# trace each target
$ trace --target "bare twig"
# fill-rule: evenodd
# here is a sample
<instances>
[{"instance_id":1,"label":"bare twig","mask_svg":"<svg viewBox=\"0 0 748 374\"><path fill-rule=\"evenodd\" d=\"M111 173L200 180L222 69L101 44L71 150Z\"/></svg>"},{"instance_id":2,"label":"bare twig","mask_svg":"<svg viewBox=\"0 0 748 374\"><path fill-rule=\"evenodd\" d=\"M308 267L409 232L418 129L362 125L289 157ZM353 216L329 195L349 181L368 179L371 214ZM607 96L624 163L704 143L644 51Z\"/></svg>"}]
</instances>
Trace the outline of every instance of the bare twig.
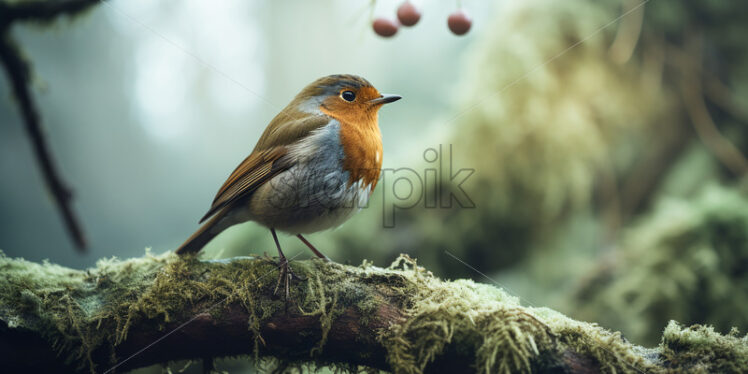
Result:
<instances>
[{"instance_id":1,"label":"bare twig","mask_svg":"<svg viewBox=\"0 0 748 374\"><path fill-rule=\"evenodd\" d=\"M72 0L70 1L53 1L24 2L9 4L0 2L0 60L6 72L24 122L27 133L31 140L37 163L42 171L45 182L51 193L62 216L69 234L78 249L82 251L86 249L86 241L80 223L71 206L72 194L68 186L63 181L57 169L41 127L41 119L29 88L32 75L29 62L24 59L22 51L10 35L10 28L17 21L51 22L61 15L74 15L97 3L97 0Z\"/></svg>"},{"instance_id":2,"label":"bare twig","mask_svg":"<svg viewBox=\"0 0 748 374\"><path fill-rule=\"evenodd\" d=\"M704 91L702 83L703 76L702 55L702 45L700 37L691 37L688 48L690 53L696 56L693 64L682 63L682 93L686 108L694 128L704 144L717 158L720 162L733 172L736 176L741 177L748 173L748 161L738 148L722 135L713 120L704 100Z\"/></svg>"},{"instance_id":3,"label":"bare twig","mask_svg":"<svg viewBox=\"0 0 748 374\"><path fill-rule=\"evenodd\" d=\"M9 3L0 3L0 8L2 15L0 18L0 25L13 23L17 21L48 22L55 21L59 16L66 15L75 15L100 2L100 0L67 0L47 1L43 0L41 1L29 1Z\"/></svg>"},{"instance_id":4,"label":"bare twig","mask_svg":"<svg viewBox=\"0 0 748 374\"><path fill-rule=\"evenodd\" d=\"M658 127L659 136L648 141L657 143L645 146L637 161L625 174L622 178L621 192L621 222L626 222L633 216L641 212L648 207L656 194L654 192L663 182L668 174L667 171L687 149L688 143L691 139L691 133L687 129L687 125L676 119L669 125L665 123ZM663 45L662 35L655 33L642 40L642 58L641 79L647 90L662 90L662 83L665 72L666 57Z\"/></svg>"},{"instance_id":5,"label":"bare twig","mask_svg":"<svg viewBox=\"0 0 748 374\"><path fill-rule=\"evenodd\" d=\"M631 17L623 18L618 29L615 39L608 52L612 60L620 64L626 63L632 56L640 37L643 23L644 7L641 8L642 0L623 0L623 12L628 13L635 9Z\"/></svg>"},{"instance_id":6,"label":"bare twig","mask_svg":"<svg viewBox=\"0 0 748 374\"><path fill-rule=\"evenodd\" d=\"M710 102L717 105L734 117L744 122L748 122L748 111L736 101L733 94L728 86L712 73L707 72L705 87L705 93L710 100Z\"/></svg>"}]
</instances>

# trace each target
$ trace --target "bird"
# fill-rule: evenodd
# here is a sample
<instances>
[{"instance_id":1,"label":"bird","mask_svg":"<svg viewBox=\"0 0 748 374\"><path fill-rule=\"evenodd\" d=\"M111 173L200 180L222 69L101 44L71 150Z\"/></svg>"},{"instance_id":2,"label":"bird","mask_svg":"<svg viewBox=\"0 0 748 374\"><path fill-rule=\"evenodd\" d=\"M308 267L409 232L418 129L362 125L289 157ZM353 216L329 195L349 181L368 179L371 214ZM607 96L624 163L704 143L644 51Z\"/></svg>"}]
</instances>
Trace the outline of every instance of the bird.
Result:
<instances>
[{"instance_id":1,"label":"bird","mask_svg":"<svg viewBox=\"0 0 748 374\"><path fill-rule=\"evenodd\" d=\"M206 222L175 251L180 255L199 252L205 245L224 230L236 224L252 221L270 230L278 252L279 276L275 292L283 281L287 299L289 295L289 283L294 275L280 245L276 231L295 235L318 257L326 261L331 261L313 246L303 235L338 227L366 205L378 182L382 164L383 151L381 134L378 122L378 111L383 105L402 99L399 95L382 94L367 80L359 76L348 74L337 74L319 78L302 89L289 104L270 121L251 152L234 170L217 192L210 207L199 223Z\"/></svg>"}]
</instances>

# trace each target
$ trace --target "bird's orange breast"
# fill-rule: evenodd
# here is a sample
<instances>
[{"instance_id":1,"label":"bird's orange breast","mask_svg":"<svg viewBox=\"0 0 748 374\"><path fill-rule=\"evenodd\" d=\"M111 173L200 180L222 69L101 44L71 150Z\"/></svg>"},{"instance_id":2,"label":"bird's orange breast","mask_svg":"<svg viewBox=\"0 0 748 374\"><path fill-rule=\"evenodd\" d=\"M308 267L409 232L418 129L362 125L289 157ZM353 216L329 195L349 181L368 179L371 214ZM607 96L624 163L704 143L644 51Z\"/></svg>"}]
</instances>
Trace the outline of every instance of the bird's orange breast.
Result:
<instances>
[{"instance_id":1,"label":"bird's orange breast","mask_svg":"<svg viewBox=\"0 0 748 374\"><path fill-rule=\"evenodd\" d=\"M378 120L376 111L362 111L358 110L329 112L323 107L322 111L340 122L340 139L344 154L343 167L349 174L349 185L361 180L364 186L371 186L371 191L376 187L382 164L382 148L381 133L378 126Z\"/></svg>"}]
</instances>

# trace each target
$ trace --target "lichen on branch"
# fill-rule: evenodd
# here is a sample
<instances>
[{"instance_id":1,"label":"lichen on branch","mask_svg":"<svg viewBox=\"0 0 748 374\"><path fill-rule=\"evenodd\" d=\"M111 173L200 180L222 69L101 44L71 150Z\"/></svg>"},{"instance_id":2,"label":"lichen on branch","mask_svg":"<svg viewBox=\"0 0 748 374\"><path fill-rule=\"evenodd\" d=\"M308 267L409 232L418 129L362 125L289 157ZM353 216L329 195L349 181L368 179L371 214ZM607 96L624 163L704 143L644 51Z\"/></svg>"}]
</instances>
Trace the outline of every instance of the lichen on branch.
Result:
<instances>
[{"instance_id":1,"label":"lichen on branch","mask_svg":"<svg viewBox=\"0 0 748 374\"><path fill-rule=\"evenodd\" d=\"M349 370L378 369L399 373L480 372L568 372L584 370L607 372L663 372L673 370L737 372L748 368L748 338L738 336L737 330L723 336L702 325L684 328L673 322L666 329L659 348L647 349L629 343L619 334L593 324L576 321L550 309L521 306L519 300L498 288L466 280L444 281L434 276L408 256L401 256L388 269L365 264L355 267L313 260L293 262L294 271L303 279L293 282L290 301L274 294L277 266L267 259L242 258L208 261L165 254L157 256L148 255L130 260L105 259L84 272L48 263L41 264L0 256L0 344L8 355L0 355L0 367L30 371L121 372L138 367L180 360L244 355L251 360L273 359L277 370L302 365L322 366L331 365Z\"/></svg>"}]
</instances>

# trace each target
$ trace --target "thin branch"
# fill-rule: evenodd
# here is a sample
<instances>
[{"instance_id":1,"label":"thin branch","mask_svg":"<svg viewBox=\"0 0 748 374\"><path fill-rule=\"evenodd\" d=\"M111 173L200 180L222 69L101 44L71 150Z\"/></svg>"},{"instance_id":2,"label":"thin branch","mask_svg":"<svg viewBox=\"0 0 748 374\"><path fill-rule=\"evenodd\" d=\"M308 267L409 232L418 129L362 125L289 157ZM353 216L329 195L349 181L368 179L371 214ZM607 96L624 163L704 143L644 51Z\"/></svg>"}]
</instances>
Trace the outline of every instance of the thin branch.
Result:
<instances>
[{"instance_id":1,"label":"thin branch","mask_svg":"<svg viewBox=\"0 0 748 374\"><path fill-rule=\"evenodd\" d=\"M702 42L700 37L690 37L688 45L690 53L694 56L692 64L681 62L682 74L682 93L686 108L696 132L706 147L729 169L740 178L748 173L748 161L738 148L724 136L723 136L714 122L705 103L703 85Z\"/></svg>"},{"instance_id":2,"label":"thin branch","mask_svg":"<svg viewBox=\"0 0 748 374\"><path fill-rule=\"evenodd\" d=\"M694 80L686 79L684 83L683 94L687 109L697 133L704 143L721 162L737 176L741 177L748 173L748 162L745 157L736 146L721 134L711 117L704 101L701 85Z\"/></svg>"},{"instance_id":3,"label":"thin branch","mask_svg":"<svg viewBox=\"0 0 748 374\"><path fill-rule=\"evenodd\" d=\"M705 93L710 100L735 118L744 122L748 122L748 110L735 100L735 94L731 92L730 88L717 77L713 73L707 72L705 87Z\"/></svg>"},{"instance_id":4,"label":"thin branch","mask_svg":"<svg viewBox=\"0 0 748 374\"><path fill-rule=\"evenodd\" d=\"M38 111L29 91L28 85L30 70L27 64L20 56L20 52L14 42L10 40L9 35L6 33L0 36L0 58L13 88L14 94L23 117L27 133L31 140L36 160L42 171L45 182L51 193L65 223L68 232L79 250L86 250L86 241L80 224L71 206L72 194L70 190L62 180L50 153L48 145L42 131Z\"/></svg>"},{"instance_id":5,"label":"thin branch","mask_svg":"<svg viewBox=\"0 0 748 374\"><path fill-rule=\"evenodd\" d=\"M72 0L70 1L49 1L9 3L0 2L0 59L8 78L25 124L26 131L31 140L36 160L42 172L45 182L53 197L57 207L61 214L67 230L78 250L84 251L86 247L86 242L81 225L71 205L72 201L72 192L60 176L41 127L41 119L29 88L32 75L29 63L22 57L23 53L15 41L11 38L10 29L15 22L24 21L29 21L45 23L53 21L62 15L72 15L77 14L97 3L97 0Z\"/></svg>"},{"instance_id":6,"label":"thin branch","mask_svg":"<svg viewBox=\"0 0 748 374\"><path fill-rule=\"evenodd\" d=\"M94 5L100 2L100 0L66 0L48 1L45 0L41 1L30 1L14 2L10 3L0 2L0 25L8 25L17 22L21 22L28 21L46 23L55 21L59 16L66 15L76 15Z\"/></svg>"},{"instance_id":7,"label":"thin branch","mask_svg":"<svg viewBox=\"0 0 748 374\"><path fill-rule=\"evenodd\" d=\"M609 55L613 61L619 64L623 64L630 60L638 42L641 34L644 15L644 7L638 7L642 4L642 0L624 0L622 13L629 13L633 9L637 10L629 17L623 18L619 27L614 41L608 51Z\"/></svg>"}]
</instances>

